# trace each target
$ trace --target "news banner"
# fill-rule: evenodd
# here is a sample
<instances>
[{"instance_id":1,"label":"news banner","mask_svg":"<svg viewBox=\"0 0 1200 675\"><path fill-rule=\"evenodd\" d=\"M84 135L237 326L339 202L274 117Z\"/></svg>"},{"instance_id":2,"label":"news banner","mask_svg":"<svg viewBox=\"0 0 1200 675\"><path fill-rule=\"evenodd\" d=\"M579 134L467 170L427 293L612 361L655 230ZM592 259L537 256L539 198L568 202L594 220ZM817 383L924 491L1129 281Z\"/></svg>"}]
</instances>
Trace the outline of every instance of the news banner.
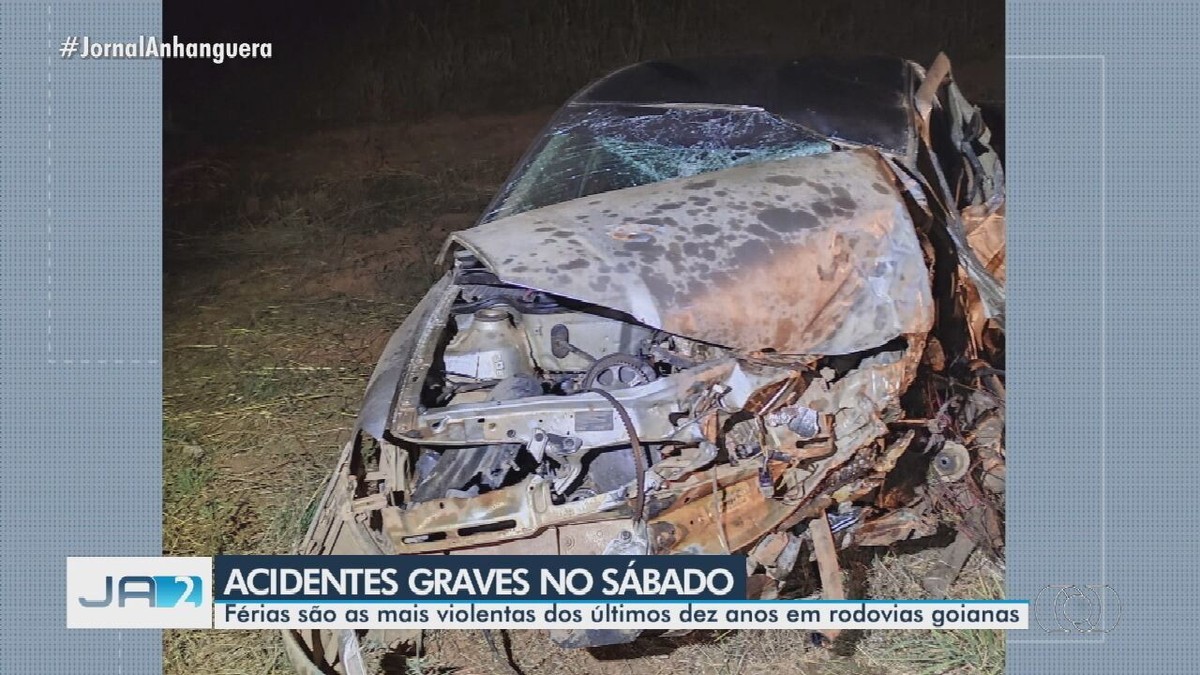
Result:
<instances>
[{"instance_id":1,"label":"news banner","mask_svg":"<svg viewBox=\"0 0 1200 675\"><path fill-rule=\"evenodd\" d=\"M69 558L67 562L67 616L69 628L364 629L376 628L473 629L841 629L1026 629L1030 621L1028 600L748 600L745 556L529 556L229 556L181 558Z\"/></svg>"}]
</instances>

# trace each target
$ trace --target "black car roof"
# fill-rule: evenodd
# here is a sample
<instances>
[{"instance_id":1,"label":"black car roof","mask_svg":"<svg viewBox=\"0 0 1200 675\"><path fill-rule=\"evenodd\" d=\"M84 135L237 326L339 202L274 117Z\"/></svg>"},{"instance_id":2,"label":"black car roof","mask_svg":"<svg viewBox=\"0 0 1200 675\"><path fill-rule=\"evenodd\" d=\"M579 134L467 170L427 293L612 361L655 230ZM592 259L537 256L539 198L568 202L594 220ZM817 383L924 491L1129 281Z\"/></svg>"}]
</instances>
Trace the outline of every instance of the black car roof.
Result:
<instances>
[{"instance_id":1,"label":"black car roof","mask_svg":"<svg viewBox=\"0 0 1200 675\"><path fill-rule=\"evenodd\" d=\"M854 57L808 57L793 59L758 57L711 57L647 61L623 68L589 85L570 100L567 106L646 105L754 106L827 137L879 148L899 154L907 154L913 132L910 105L914 74L910 64L903 59L881 56Z\"/></svg>"}]
</instances>

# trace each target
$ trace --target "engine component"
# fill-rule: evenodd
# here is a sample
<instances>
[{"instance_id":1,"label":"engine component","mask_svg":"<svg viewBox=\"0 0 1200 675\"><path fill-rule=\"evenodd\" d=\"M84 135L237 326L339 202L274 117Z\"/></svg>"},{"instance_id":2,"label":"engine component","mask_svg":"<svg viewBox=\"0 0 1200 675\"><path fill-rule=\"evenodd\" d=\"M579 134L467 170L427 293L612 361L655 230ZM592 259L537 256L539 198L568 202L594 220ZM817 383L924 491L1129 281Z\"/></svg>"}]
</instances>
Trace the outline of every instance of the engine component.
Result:
<instances>
[{"instance_id":1,"label":"engine component","mask_svg":"<svg viewBox=\"0 0 1200 675\"><path fill-rule=\"evenodd\" d=\"M524 314L521 325L527 337L535 363L547 372L584 372L598 359L611 354L624 353L639 353L643 344L652 337L653 331L646 327L601 316L580 312L564 312L551 314Z\"/></svg>"},{"instance_id":2,"label":"engine component","mask_svg":"<svg viewBox=\"0 0 1200 675\"><path fill-rule=\"evenodd\" d=\"M517 373L499 382L491 391L488 396L488 401L507 401L541 395L543 390L537 378L527 373Z\"/></svg>"},{"instance_id":3,"label":"engine component","mask_svg":"<svg viewBox=\"0 0 1200 675\"><path fill-rule=\"evenodd\" d=\"M555 324L551 330L551 352L554 357L560 359L564 358L570 354L573 346L569 341L569 330L564 324Z\"/></svg>"},{"instance_id":4,"label":"engine component","mask_svg":"<svg viewBox=\"0 0 1200 675\"><path fill-rule=\"evenodd\" d=\"M521 449L520 444L496 444L479 448L456 448L439 451L426 450L418 461L418 482L408 500L412 503L420 503L453 495L464 496L478 494L481 487L495 489L503 484Z\"/></svg>"},{"instance_id":5,"label":"engine component","mask_svg":"<svg viewBox=\"0 0 1200 675\"><path fill-rule=\"evenodd\" d=\"M581 454L583 443L580 438L549 433L541 429L536 429L527 449L539 461L544 457L550 457L560 466L560 470L554 475L552 488L555 493L562 494L576 481L582 472Z\"/></svg>"},{"instance_id":6,"label":"engine component","mask_svg":"<svg viewBox=\"0 0 1200 675\"><path fill-rule=\"evenodd\" d=\"M614 448L607 448L593 451L586 461L588 479L598 492L609 492L631 483L637 478L637 463L629 447L621 446ZM652 466L662 457L656 444L647 448L650 452Z\"/></svg>"},{"instance_id":7,"label":"engine component","mask_svg":"<svg viewBox=\"0 0 1200 675\"><path fill-rule=\"evenodd\" d=\"M943 444L942 450L933 458L932 467L939 480L946 483L951 483L962 479L966 474L970 465L970 456L966 447L953 441L948 441Z\"/></svg>"},{"instance_id":8,"label":"engine component","mask_svg":"<svg viewBox=\"0 0 1200 675\"><path fill-rule=\"evenodd\" d=\"M563 455L572 455L583 447L583 443L579 438L554 434L545 431L539 428L535 430L532 439L528 445L528 449L531 455L540 462L546 454L556 459Z\"/></svg>"},{"instance_id":9,"label":"engine component","mask_svg":"<svg viewBox=\"0 0 1200 675\"><path fill-rule=\"evenodd\" d=\"M462 316L455 317L460 331L446 345L444 359L446 373L484 380L503 380L515 375L533 373L533 366L525 333L514 324L515 310L502 304L478 310L468 319Z\"/></svg>"},{"instance_id":10,"label":"engine component","mask_svg":"<svg viewBox=\"0 0 1200 675\"><path fill-rule=\"evenodd\" d=\"M619 390L644 385L657 379L657 375L652 366L643 359L627 354L608 354L597 360L587 372L581 387L586 390L597 388L607 390Z\"/></svg>"},{"instance_id":11,"label":"engine component","mask_svg":"<svg viewBox=\"0 0 1200 675\"><path fill-rule=\"evenodd\" d=\"M551 353L556 358L561 360L572 354L576 354L590 362L594 363L596 358L574 345L570 341L570 330L563 324L556 324L551 328L550 337Z\"/></svg>"}]
</instances>

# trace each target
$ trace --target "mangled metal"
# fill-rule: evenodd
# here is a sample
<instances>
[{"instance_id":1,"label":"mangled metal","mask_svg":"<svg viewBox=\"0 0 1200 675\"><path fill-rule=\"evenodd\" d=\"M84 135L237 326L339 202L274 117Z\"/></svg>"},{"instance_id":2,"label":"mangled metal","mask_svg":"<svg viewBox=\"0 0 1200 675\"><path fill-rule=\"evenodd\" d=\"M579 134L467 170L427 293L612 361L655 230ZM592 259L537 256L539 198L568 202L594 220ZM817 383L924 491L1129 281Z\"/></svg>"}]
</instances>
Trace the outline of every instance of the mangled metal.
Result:
<instances>
[{"instance_id":1,"label":"mangled metal","mask_svg":"<svg viewBox=\"0 0 1200 675\"><path fill-rule=\"evenodd\" d=\"M926 333L932 319L932 302L927 271L910 216L893 184L892 175L875 151L865 149L758 163L614 192L604 198L582 198L520 214L452 235L450 241L463 245L504 283L535 289L553 289L555 294L624 312L646 326L746 351L766 349L795 354L844 354L871 348L900 335Z\"/></svg>"},{"instance_id":2,"label":"mangled metal","mask_svg":"<svg viewBox=\"0 0 1200 675\"><path fill-rule=\"evenodd\" d=\"M950 528L993 552L1003 546L1004 432L1003 375L1003 177L983 131L945 71L926 91L929 108L911 123L924 137L946 121L966 127L950 135L972 159L922 170L934 153L927 145L909 154L829 141L826 152L751 162L522 210L450 237L451 266L393 338L368 388L355 439L347 448L302 552L374 552L408 554L543 553L747 553L756 595L773 598L801 561L817 560L827 587L836 571L838 548L883 546ZM575 632L555 636L562 645L587 646L631 640L637 632L599 635Z\"/></svg>"},{"instance_id":3,"label":"mangled metal","mask_svg":"<svg viewBox=\"0 0 1200 675\"><path fill-rule=\"evenodd\" d=\"M1003 200L994 200L987 203L971 206L963 210L963 223L968 245L990 275L1003 284L1006 277L1006 267L1005 211Z\"/></svg>"}]
</instances>

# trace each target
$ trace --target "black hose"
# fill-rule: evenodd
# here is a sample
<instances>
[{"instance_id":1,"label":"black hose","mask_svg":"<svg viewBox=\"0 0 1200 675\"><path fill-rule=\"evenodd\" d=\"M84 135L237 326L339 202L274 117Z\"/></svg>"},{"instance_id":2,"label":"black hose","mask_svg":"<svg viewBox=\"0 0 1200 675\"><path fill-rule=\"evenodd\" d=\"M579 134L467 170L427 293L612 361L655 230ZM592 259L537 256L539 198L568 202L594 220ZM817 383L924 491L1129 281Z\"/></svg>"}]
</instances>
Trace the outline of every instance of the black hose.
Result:
<instances>
[{"instance_id":1,"label":"black hose","mask_svg":"<svg viewBox=\"0 0 1200 675\"><path fill-rule=\"evenodd\" d=\"M637 488L634 509L633 520L635 524L642 524L646 499L645 490L645 479L648 468L645 454L632 420L624 406L609 392L601 389L593 388L586 391L598 394L611 403L621 419L632 447L635 463Z\"/></svg>"}]
</instances>

